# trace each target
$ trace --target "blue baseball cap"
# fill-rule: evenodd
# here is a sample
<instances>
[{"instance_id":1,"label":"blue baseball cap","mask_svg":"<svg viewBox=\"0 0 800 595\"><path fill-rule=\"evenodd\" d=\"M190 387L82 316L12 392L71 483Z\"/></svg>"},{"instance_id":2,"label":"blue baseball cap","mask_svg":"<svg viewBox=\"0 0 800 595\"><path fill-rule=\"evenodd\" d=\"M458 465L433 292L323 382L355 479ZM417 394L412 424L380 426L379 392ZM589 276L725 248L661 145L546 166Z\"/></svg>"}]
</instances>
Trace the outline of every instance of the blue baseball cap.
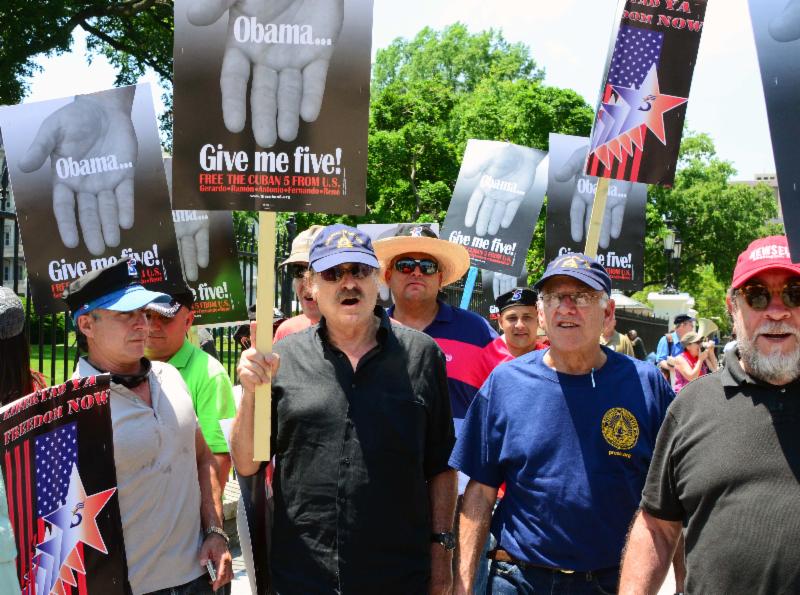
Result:
<instances>
[{"instance_id":1,"label":"blue baseball cap","mask_svg":"<svg viewBox=\"0 0 800 595\"><path fill-rule=\"evenodd\" d=\"M170 295L145 289L141 284L141 266L138 261L129 258L121 260L114 264L91 272L72 282L61 296L72 312L73 321L77 323L78 317L98 309L104 309L123 312L127 312L139 309L153 302L169 303L171 299Z\"/></svg>"},{"instance_id":2,"label":"blue baseball cap","mask_svg":"<svg viewBox=\"0 0 800 595\"><path fill-rule=\"evenodd\" d=\"M610 296L611 290L611 279L604 267L593 258L581 253L567 253L556 258L549 263L544 274L532 288L539 292L546 281L555 276L566 276L571 277L583 283L596 290L603 291Z\"/></svg>"},{"instance_id":3,"label":"blue baseball cap","mask_svg":"<svg viewBox=\"0 0 800 595\"><path fill-rule=\"evenodd\" d=\"M326 227L316 236L309 252L309 265L314 272L321 272L345 263L360 263L379 269L379 263L374 251L370 237L363 232L355 228L341 224L335 224Z\"/></svg>"}]
</instances>

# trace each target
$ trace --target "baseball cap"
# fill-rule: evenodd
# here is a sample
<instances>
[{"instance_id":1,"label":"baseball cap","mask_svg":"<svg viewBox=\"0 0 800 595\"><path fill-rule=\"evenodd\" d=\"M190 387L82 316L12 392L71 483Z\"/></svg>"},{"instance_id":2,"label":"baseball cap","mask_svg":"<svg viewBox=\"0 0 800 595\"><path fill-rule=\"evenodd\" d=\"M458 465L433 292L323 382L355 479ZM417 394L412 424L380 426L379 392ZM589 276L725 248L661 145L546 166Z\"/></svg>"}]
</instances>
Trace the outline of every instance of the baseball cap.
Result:
<instances>
[{"instance_id":1,"label":"baseball cap","mask_svg":"<svg viewBox=\"0 0 800 595\"><path fill-rule=\"evenodd\" d=\"M135 259L125 258L112 265L90 272L69 284L68 288L63 292L62 297L72 313L73 321L77 321L78 317L97 309L103 309L126 312L139 309L154 301L166 303L171 299L169 295L145 289L141 284L141 265Z\"/></svg>"},{"instance_id":2,"label":"baseball cap","mask_svg":"<svg viewBox=\"0 0 800 595\"><path fill-rule=\"evenodd\" d=\"M153 311L166 318L174 318L182 306L191 311L194 300L194 294L188 286L184 286L170 293L171 300L167 303L161 302L152 302L147 305L145 309Z\"/></svg>"},{"instance_id":3,"label":"baseball cap","mask_svg":"<svg viewBox=\"0 0 800 595\"><path fill-rule=\"evenodd\" d=\"M539 291L547 280L555 276L568 276L578 280L593 289L603 291L610 296L611 290L611 280L605 268L593 258L581 253L567 253L556 258L549 263L544 274L534 286L534 290Z\"/></svg>"},{"instance_id":4,"label":"baseball cap","mask_svg":"<svg viewBox=\"0 0 800 595\"><path fill-rule=\"evenodd\" d=\"M379 269L379 264L374 252L371 240L367 234L355 228L341 224L335 224L326 227L317 235L313 242L309 255L309 263L312 270L316 272L320 272L345 263L360 263Z\"/></svg>"},{"instance_id":5,"label":"baseball cap","mask_svg":"<svg viewBox=\"0 0 800 595\"><path fill-rule=\"evenodd\" d=\"M0 340L5 339L9 339L21 334L23 330L25 321L25 312L21 300L12 289L0 286Z\"/></svg>"},{"instance_id":6,"label":"baseball cap","mask_svg":"<svg viewBox=\"0 0 800 595\"><path fill-rule=\"evenodd\" d=\"M786 235L777 235L758 239L752 242L745 251L740 254L733 274L732 287L739 288L752 278L765 271L772 270L783 270L800 275L800 263L792 263Z\"/></svg>"},{"instance_id":7,"label":"baseball cap","mask_svg":"<svg viewBox=\"0 0 800 595\"><path fill-rule=\"evenodd\" d=\"M508 308L516 306L535 306L538 295L535 291L527 287L518 287L497 297L495 301L497 312L501 312Z\"/></svg>"},{"instance_id":8,"label":"baseball cap","mask_svg":"<svg viewBox=\"0 0 800 595\"><path fill-rule=\"evenodd\" d=\"M298 234L292 242L290 254L288 258L281 262L280 266L285 266L290 264L305 263L309 263L309 253L312 245L315 238L324 227L320 225L313 225Z\"/></svg>"},{"instance_id":9,"label":"baseball cap","mask_svg":"<svg viewBox=\"0 0 800 595\"><path fill-rule=\"evenodd\" d=\"M674 326L677 326L686 322L695 321L695 318L689 315L684 313L685 314L680 314L676 315L673 321Z\"/></svg>"}]
</instances>

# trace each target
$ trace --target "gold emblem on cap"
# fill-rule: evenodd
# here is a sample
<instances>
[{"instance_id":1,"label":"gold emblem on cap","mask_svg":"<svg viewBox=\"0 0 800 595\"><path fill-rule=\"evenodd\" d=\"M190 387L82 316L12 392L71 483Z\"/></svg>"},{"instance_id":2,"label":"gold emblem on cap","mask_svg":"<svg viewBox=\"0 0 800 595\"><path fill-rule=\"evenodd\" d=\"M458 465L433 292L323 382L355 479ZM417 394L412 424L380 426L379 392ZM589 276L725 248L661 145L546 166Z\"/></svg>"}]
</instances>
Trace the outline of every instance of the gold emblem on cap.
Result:
<instances>
[{"instance_id":1,"label":"gold emblem on cap","mask_svg":"<svg viewBox=\"0 0 800 595\"><path fill-rule=\"evenodd\" d=\"M624 408L612 408L607 411L603 417L601 424L603 436L608 443L615 448L622 450L628 450L634 447L638 441L639 433L639 428L637 420L631 412Z\"/></svg>"},{"instance_id":2,"label":"gold emblem on cap","mask_svg":"<svg viewBox=\"0 0 800 595\"><path fill-rule=\"evenodd\" d=\"M556 265L559 268L587 268L587 262L574 256L567 257Z\"/></svg>"},{"instance_id":3,"label":"gold emblem on cap","mask_svg":"<svg viewBox=\"0 0 800 595\"><path fill-rule=\"evenodd\" d=\"M360 245L364 243L362 241L355 233L345 230L341 230L332 234L331 235L326 242L326 245L330 246L333 241L336 240L336 248L354 248L354 242Z\"/></svg>"}]
</instances>

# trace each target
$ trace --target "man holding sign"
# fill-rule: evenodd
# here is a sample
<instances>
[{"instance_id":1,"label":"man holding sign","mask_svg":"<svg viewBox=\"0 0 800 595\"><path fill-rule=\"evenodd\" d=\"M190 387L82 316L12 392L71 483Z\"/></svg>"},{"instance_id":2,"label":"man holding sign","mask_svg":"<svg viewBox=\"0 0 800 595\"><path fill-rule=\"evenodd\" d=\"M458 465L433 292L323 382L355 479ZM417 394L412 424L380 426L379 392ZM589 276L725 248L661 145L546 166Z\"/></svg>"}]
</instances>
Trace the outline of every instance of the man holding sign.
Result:
<instances>
[{"instance_id":1,"label":"man holding sign","mask_svg":"<svg viewBox=\"0 0 800 595\"><path fill-rule=\"evenodd\" d=\"M309 280L323 318L318 325L290 335L275 345L275 354L262 355L254 347L244 352L238 369L244 394L232 433L232 454L237 472L246 477L257 472L260 464L253 460L255 386L272 381L274 482L274 507L271 560L272 589L280 595L318 593L373 593L407 595L450 592L456 479L447 462L454 440L443 353L429 337L392 322L376 304L378 291L378 262L367 234L342 224L325 227L314 240L309 257Z\"/></svg>"}]
</instances>

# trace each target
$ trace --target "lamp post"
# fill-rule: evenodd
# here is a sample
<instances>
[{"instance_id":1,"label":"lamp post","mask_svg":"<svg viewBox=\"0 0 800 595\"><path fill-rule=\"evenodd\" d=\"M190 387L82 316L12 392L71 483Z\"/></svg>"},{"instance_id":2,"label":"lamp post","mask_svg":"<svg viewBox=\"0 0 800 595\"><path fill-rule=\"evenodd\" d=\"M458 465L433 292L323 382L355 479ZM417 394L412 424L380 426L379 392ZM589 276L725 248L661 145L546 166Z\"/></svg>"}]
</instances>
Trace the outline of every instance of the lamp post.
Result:
<instances>
[{"instance_id":1,"label":"lamp post","mask_svg":"<svg viewBox=\"0 0 800 595\"><path fill-rule=\"evenodd\" d=\"M673 282L672 268L676 246L679 254L681 247L680 240L676 240L676 230L672 227L672 223L668 218L665 222L667 228L664 237L664 251L667 269L665 285L663 289L662 293L667 294L676 294L677 292Z\"/></svg>"},{"instance_id":2,"label":"lamp post","mask_svg":"<svg viewBox=\"0 0 800 595\"><path fill-rule=\"evenodd\" d=\"M672 269L674 272L674 289L676 293L679 293L679 278L680 262L682 247L682 240L679 238L677 238L674 243L672 254Z\"/></svg>"}]
</instances>

